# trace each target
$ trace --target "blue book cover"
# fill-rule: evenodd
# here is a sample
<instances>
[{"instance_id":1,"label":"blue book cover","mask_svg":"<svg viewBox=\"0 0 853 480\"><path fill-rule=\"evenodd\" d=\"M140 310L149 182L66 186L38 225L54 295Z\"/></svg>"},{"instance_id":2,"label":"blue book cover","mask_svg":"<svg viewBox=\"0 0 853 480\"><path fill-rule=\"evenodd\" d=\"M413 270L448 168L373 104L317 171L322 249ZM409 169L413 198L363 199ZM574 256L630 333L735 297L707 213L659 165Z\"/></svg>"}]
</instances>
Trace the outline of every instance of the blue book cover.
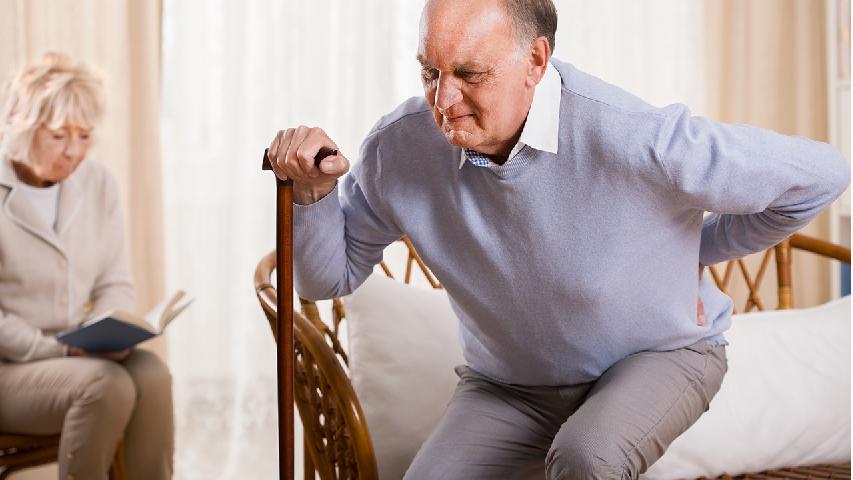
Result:
<instances>
[{"instance_id":1,"label":"blue book cover","mask_svg":"<svg viewBox=\"0 0 853 480\"><path fill-rule=\"evenodd\" d=\"M87 352L98 353L118 352L134 346L157 335L159 335L140 326L129 323L110 316L100 319L93 323L60 333L56 338L62 343L79 348Z\"/></svg>"},{"instance_id":2,"label":"blue book cover","mask_svg":"<svg viewBox=\"0 0 853 480\"><path fill-rule=\"evenodd\" d=\"M98 353L118 352L132 347L142 342L159 335L168 324L191 304L193 299L184 299L185 292L179 290L175 295L163 301L143 317L121 311L110 311L78 326L60 333L56 337L61 343L81 349L87 352Z\"/></svg>"}]
</instances>

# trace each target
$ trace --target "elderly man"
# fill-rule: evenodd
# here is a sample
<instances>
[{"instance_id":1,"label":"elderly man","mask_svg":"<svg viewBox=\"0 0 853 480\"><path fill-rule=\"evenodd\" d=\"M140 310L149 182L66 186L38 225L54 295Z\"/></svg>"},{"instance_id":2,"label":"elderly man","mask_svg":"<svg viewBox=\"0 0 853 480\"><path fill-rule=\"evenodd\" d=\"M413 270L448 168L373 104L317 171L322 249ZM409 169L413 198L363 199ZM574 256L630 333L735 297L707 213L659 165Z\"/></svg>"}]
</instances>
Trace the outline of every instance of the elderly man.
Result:
<instances>
[{"instance_id":1,"label":"elderly man","mask_svg":"<svg viewBox=\"0 0 853 480\"><path fill-rule=\"evenodd\" d=\"M821 143L744 126L721 125L691 115L683 105L655 108L613 86L552 58L557 15L550 0L428 0L421 19L419 52L425 98L411 99L381 119L368 135L350 175L348 160L340 153L313 164L320 148L338 148L321 129L302 127L279 132L270 148L278 177L295 180L296 287L303 297L318 299L344 295L356 289L380 260L384 246L407 234L446 289L459 320L466 365L456 368L460 381L442 420L409 467L407 479L512 479L531 468L546 468L548 478L635 478L661 456L670 443L700 417L719 388L726 369L724 332L731 323L732 303L696 268L764 249L805 225L846 188L850 174L839 152Z\"/></svg>"}]
</instances>

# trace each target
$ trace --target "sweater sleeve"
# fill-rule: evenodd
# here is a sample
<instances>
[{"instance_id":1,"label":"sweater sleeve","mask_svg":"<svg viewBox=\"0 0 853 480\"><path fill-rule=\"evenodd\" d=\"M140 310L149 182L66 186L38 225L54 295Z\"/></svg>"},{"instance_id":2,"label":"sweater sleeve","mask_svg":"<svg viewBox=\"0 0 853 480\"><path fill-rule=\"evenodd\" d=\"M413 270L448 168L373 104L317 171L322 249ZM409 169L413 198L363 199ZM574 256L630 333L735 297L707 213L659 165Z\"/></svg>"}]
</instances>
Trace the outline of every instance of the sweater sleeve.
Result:
<instances>
[{"instance_id":1,"label":"sweater sleeve","mask_svg":"<svg viewBox=\"0 0 853 480\"><path fill-rule=\"evenodd\" d=\"M104 187L104 208L106 209L99 242L96 248L101 252L99 259L100 272L97 276L90 295L93 306L90 314L91 318L112 309L129 310L132 306L134 295L134 289L129 269L127 248L124 233L124 227L117 185L111 176L106 176Z\"/></svg>"},{"instance_id":2,"label":"sweater sleeve","mask_svg":"<svg viewBox=\"0 0 853 480\"><path fill-rule=\"evenodd\" d=\"M11 314L0 310L0 359L15 362L26 362L55 357L64 356L64 346L53 337L43 335L40 329Z\"/></svg>"},{"instance_id":3,"label":"sweater sleeve","mask_svg":"<svg viewBox=\"0 0 853 480\"><path fill-rule=\"evenodd\" d=\"M701 232L700 263L708 265L754 253L775 245L806 225L845 190L850 181L850 167L841 154L831 146L801 137L786 136L768 130L742 125L727 125L713 122L701 117L691 117L687 107L674 105L663 110L667 113L655 147L657 158L666 171L680 201L683 205L713 213L705 218Z\"/></svg>"},{"instance_id":4,"label":"sweater sleeve","mask_svg":"<svg viewBox=\"0 0 853 480\"><path fill-rule=\"evenodd\" d=\"M381 193L377 191L381 176L378 167L378 145L375 138L369 136L362 148L360 161L354 165L351 171L341 179L335 189L316 203L308 205L294 205L294 286L301 297L312 300L327 299L346 295L352 292L370 275L374 266L382 260L382 251L390 244L403 236L402 231L385 215L380 215L368 199L381 197ZM371 190L368 194L359 179L363 178Z\"/></svg>"}]
</instances>

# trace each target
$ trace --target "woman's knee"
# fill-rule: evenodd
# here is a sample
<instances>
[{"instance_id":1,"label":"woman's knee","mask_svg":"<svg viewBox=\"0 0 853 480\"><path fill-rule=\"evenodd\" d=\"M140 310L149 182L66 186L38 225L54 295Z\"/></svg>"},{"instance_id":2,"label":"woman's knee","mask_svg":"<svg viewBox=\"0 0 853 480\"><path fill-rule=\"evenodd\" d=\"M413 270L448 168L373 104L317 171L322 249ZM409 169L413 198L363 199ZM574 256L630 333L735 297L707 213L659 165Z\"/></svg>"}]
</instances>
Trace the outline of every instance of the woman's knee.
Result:
<instances>
[{"instance_id":1,"label":"woman's knee","mask_svg":"<svg viewBox=\"0 0 853 480\"><path fill-rule=\"evenodd\" d=\"M171 398L172 377L168 366L155 354L149 351L141 349L135 349L124 363L124 365L131 377L136 387L138 395L143 396L148 396L157 395L162 396L167 395Z\"/></svg>"},{"instance_id":2,"label":"woman's knee","mask_svg":"<svg viewBox=\"0 0 853 480\"><path fill-rule=\"evenodd\" d=\"M100 415L112 416L114 420L119 420L119 417L128 418L133 409L136 396L136 389L133 381L126 371L118 364L110 360L100 359L86 359L86 378L76 402L78 406L96 408Z\"/></svg>"}]
</instances>

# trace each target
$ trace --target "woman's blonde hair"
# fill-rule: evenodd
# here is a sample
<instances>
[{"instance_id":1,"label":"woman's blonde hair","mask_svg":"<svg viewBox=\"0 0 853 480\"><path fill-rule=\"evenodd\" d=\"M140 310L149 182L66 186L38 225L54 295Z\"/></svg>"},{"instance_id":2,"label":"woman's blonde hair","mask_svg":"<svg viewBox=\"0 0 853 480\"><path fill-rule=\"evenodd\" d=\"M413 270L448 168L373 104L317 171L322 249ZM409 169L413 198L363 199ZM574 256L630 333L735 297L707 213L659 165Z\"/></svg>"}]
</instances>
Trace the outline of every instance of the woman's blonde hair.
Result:
<instances>
[{"instance_id":1,"label":"woman's blonde hair","mask_svg":"<svg viewBox=\"0 0 853 480\"><path fill-rule=\"evenodd\" d=\"M64 55L56 53L47 53L40 60L25 67L9 80L4 88L2 103L0 107L0 155L19 161L28 163L31 145L36 130L42 125L52 129L58 129L68 123L87 129L93 128L100 119L103 111L102 82L83 64L74 64Z\"/></svg>"}]
</instances>

